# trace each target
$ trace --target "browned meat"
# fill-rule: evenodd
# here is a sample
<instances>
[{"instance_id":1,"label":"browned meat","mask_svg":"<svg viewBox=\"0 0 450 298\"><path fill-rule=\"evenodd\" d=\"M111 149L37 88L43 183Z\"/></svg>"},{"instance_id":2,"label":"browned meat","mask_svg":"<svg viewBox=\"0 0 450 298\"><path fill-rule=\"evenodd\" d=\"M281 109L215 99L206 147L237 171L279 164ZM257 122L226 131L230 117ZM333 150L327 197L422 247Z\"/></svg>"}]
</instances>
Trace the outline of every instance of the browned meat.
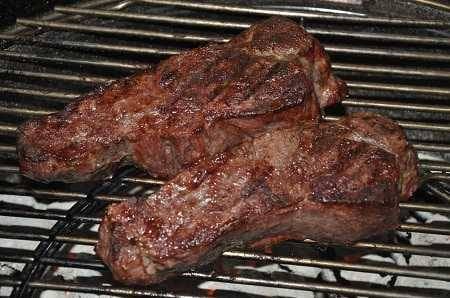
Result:
<instances>
[{"instance_id":1,"label":"browned meat","mask_svg":"<svg viewBox=\"0 0 450 298\"><path fill-rule=\"evenodd\" d=\"M211 261L227 249L238 246L254 246L269 245L287 239L312 239L325 243L347 244L396 227L399 222L399 200L406 200L417 187L418 179L415 154L408 144L400 127L390 120L381 116L363 113L347 117L337 122L317 123L313 122L290 128L273 129L222 154L209 161L205 160L179 174L157 193L145 199L135 199L109 207L101 225L97 252L111 270L116 279L127 284L149 284L158 282L174 274Z\"/></svg>"},{"instance_id":2,"label":"browned meat","mask_svg":"<svg viewBox=\"0 0 450 298\"><path fill-rule=\"evenodd\" d=\"M282 18L272 18L253 26L225 44L212 44L176 55L162 62L153 70L148 70L111 84L67 106L64 111L25 123L19 130L18 151L22 173L31 178L44 181L58 180L67 182L82 181L101 177L122 163L133 163L162 178L172 177L181 169L203 156L211 156L241 142L245 137L255 134L269 124L282 126L293 121L311 120L320 116L318 105L325 107L341 100L346 91L345 84L330 73L329 61L323 49L317 41L295 22Z\"/></svg>"}]
</instances>

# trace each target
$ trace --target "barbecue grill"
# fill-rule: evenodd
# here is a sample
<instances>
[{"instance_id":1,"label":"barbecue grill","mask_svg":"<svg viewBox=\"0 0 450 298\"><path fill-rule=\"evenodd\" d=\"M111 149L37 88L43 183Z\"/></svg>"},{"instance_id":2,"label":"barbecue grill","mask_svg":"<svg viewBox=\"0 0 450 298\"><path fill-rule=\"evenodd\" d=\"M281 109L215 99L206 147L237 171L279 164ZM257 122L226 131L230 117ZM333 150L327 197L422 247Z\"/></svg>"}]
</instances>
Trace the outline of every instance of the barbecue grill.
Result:
<instances>
[{"instance_id":1,"label":"barbecue grill","mask_svg":"<svg viewBox=\"0 0 450 298\"><path fill-rule=\"evenodd\" d=\"M52 12L34 18L18 19L15 25L0 32L0 199L0 295L14 297L51 297L67 292L88 295L175 297L251 297L270 296L303 297L450 297L450 224L447 216L450 209L450 7L434 1L303 1L280 2L246 1L96 0L77 2L70 6L56 6ZM410 141L419 153L422 186L412 200L401 204L403 222L398 230L384 236L359 242L350 247L322 246L312 241L288 241L264 252L240 250L228 251L215 263L183 274L164 283L146 288L128 287L115 283L93 252L102 211L108 203L126 200L129 196L151 194L163 183L133 168L126 168L104 181L70 185L60 183L42 184L24 179L18 172L15 140L16 126L26 119L57 111L67 103L96 86L145 68L163 58L206 42L222 42L254 22L271 15L283 15L296 19L320 40L331 57L335 73L349 82L349 96L341 105L327 110L324 117L334 121L346 111L370 110L392 117L404 128Z\"/></svg>"}]
</instances>

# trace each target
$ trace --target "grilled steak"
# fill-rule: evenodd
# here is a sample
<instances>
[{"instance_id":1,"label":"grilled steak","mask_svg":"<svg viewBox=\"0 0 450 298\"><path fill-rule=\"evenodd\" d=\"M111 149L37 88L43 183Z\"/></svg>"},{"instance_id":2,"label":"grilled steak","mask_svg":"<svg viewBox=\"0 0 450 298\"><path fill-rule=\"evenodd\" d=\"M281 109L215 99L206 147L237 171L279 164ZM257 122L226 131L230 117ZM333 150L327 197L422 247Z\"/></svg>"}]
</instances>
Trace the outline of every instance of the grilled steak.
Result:
<instances>
[{"instance_id":1,"label":"grilled steak","mask_svg":"<svg viewBox=\"0 0 450 298\"><path fill-rule=\"evenodd\" d=\"M203 159L187 170L181 172L158 192L145 199L135 199L110 206L100 227L100 239L96 249L98 254L108 266L117 280L129 284L149 284L158 282L174 274L211 261L227 249L238 246L257 246L273 244L286 239L313 239L321 242L346 244L396 227L399 223L399 200L406 200L417 187L418 179L415 154L408 144L400 127L390 120L378 115L361 113L333 122L311 122L289 128L271 129L255 138L217 156L211 160Z\"/></svg>"},{"instance_id":2,"label":"grilled steak","mask_svg":"<svg viewBox=\"0 0 450 298\"><path fill-rule=\"evenodd\" d=\"M319 116L319 107L325 107L338 101L346 94L345 84L331 74L328 58L319 43L301 27L293 21L283 18L272 18L253 26L225 44L212 44L173 56L159 64L156 68L113 83L70 104L61 112L27 122L19 128L18 150L21 171L24 175L37 180L73 182L99 178L109 173L120 164L133 163L147 170L156 177L170 178L198 158L212 156L239 143L247 137L259 132L268 125L283 126L292 122L315 119Z\"/></svg>"}]
</instances>

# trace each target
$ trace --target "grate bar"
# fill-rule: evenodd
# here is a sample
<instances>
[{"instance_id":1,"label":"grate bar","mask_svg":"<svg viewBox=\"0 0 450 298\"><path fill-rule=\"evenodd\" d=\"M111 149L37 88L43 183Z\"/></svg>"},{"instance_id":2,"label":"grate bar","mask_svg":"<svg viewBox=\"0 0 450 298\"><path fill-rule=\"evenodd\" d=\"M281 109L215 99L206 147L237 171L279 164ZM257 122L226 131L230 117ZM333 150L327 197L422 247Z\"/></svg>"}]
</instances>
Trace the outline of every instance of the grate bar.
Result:
<instances>
[{"instance_id":1,"label":"grate bar","mask_svg":"<svg viewBox=\"0 0 450 298\"><path fill-rule=\"evenodd\" d=\"M413 59L415 60L422 61L447 62L450 62L450 55L446 54L420 51L414 51L391 49L383 49L366 47L346 46L327 45L322 43L326 51L330 53L341 54L357 55L372 56L383 58Z\"/></svg>"},{"instance_id":2,"label":"grate bar","mask_svg":"<svg viewBox=\"0 0 450 298\"><path fill-rule=\"evenodd\" d=\"M0 216L10 216L21 217L34 218L54 220L64 220L68 219L71 220L75 219L83 222L100 223L102 218L97 217L79 216L67 217L65 213L50 211L33 211L16 209L0 208Z\"/></svg>"},{"instance_id":3,"label":"grate bar","mask_svg":"<svg viewBox=\"0 0 450 298\"><path fill-rule=\"evenodd\" d=\"M445 105L436 105L395 102L354 98L350 98L343 101L343 104L350 106L375 108L396 109L396 110L405 109L424 112L431 112L450 113L450 107ZM57 73L22 71L13 71L4 69L0 69L0 73L49 79L89 83L102 84L113 81L114 79L105 77L87 76L62 75ZM349 81L348 84L350 88L377 89L383 90L431 93L442 95L450 94L450 89L440 89L436 88L411 86L353 82ZM0 92L5 92L17 94L41 97L48 97L53 100L58 99L66 101L83 96L83 93L71 93L51 91L44 91L33 89L22 88L0 87ZM32 114L44 115L45 111L41 111L26 109L29 111L23 113L19 110L10 109L9 112L5 107L2 111L3 113ZM48 111L49 114L56 111Z\"/></svg>"},{"instance_id":4,"label":"grate bar","mask_svg":"<svg viewBox=\"0 0 450 298\"><path fill-rule=\"evenodd\" d=\"M419 104L399 102L385 101L372 100L362 99L347 99L342 102L344 105L356 107L382 108L384 108L399 110L404 110L406 109L412 111L429 112L433 112L450 113L450 106L446 105L437 105Z\"/></svg>"},{"instance_id":5,"label":"grate bar","mask_svg":"<svg viewBox=\"0 0 450 298\"><path fill-rule=\"evenodd\" d=\"M142 30L135 30L115 28L95 26L89 26L74 24L46 21L39 21L24 19L18 19L17 22L22 25L43 27L62 30L67 30L90 33L121 35L131 37L161 38L162 39L182 41L211 42L226 42L230 39L216 36L203 36L186 33L181 34L171 33L163 33L158 31ZM325 48L328 52L343 53L374 55L378 56L402 58L411 58L423 60L438 61L450 61L450 55L445 54L398 50L396 51L392 49L385 50L374 48L335 46L329 46L325 45Z\"/></svg>"},{"instance_id":6,"label":"grate bar","mask_svg":"<svg viewBox=\"0 0 450 298\"><path fill-rule=\"evenodd\" d=\"M299 290L327 292L351 295L360 295L373 297L406 298L443 297L445 291L439 291L443 294L438 296L422 295L415 291L411 292L406 291L374 289L366 287L351 287L342 285L337 283L315 282L292 282L276 280L270 280L251 278L199 273L186 273L182 276L190 278L196 278L214 281L273 287L284 288ZM90 285L66 282L34 281L30 281L28 285L32 288L41 289L47 289L63 291L85 292L87 293L138 296L163 297L166 298L189 298L202 297L206 298L209 296L190 296L161 292L132 288L127 288L107 286ZM20 280L9 278L0 278L0 285L11 286L20 285Z\"/></svg>"},{"instance_id":7,"label":"grate bar","mask_svg":"<svg viewBox=\"0 0 450 298\"><path fill-rule=\"evenodd\" d=\"M230 276L210 274L194 272L190 272L182 275L182 276L196 278L219 281L224 282L245 284L261 286L268 286L272 287L293 289L300 290L310 290L322 292L327 292L339 294L359 296L378 297L398 298L431 297L428 295L424 295L420 294L415 291L410 292L397 290L387 290L370 288L366 288L354 286L346 286L341 284L335 283L303 282L298 281L294 282L275 280L266 280L253 278Z\"/></svg>"},{"instance_id":8,"label":"grate bar","mask_svg":"<svg viewBox=\"0 0 450 298\"><path fill-rule=\"evenodd\" d=\"M429 161L428 162L424 161L422 163L421 161L420 167L425 170L436 170L446 172L450 172L450 163L441 163Z\"/></svg>"},{"instance_id":9,"label":"grate bar","mask_svg":"<svg viewBox=\"0 0 450 298\"><path fill-rule=\"evenodd\" d=\"M22 116L43 116L56 112L56 110L42 109L19 108L13 107L8 107L0 105L0 114L12 114Z\"/></svg>"},{"instance_id":10,"label":"grate bar","mask_svg":"<svg viewBox=\"0 0 450 298\"><path fill-rule=\"evenodd\" d=\"M346 71L361 72L379 74L402 75L418 77L443 78L450 78L450 71L447 71L439 69L415 68L411 67L384 66L358 64L342 63L333 63L332 68L337 71Z\"/></svg>"},{"instance_id":11,"label":"grate bar","mask_svg":"<svg viewBox=\"0 0 450 298\"><path fill-rule=\"evenodd\" d=\"M407 93L418 93L443 96L450 96L450 88L443 88L397 84L389 84L368 82L364 82L347 80L347 84L349 88L371 90L393 91ZM0 74L9 74L21 76L25 76L66 81L70 81L90 83L108 83L116 78L87 75L75 76L49 72L42 72L24 71L4 69L0 69ZM349 103L354 105L359 104L361 107L365 102L367 106L372 106L376 104L386 108L391 107L398 108L395 103L378 101L377 102L357 99L353 99ZM422 110L430 111L431 107L436 107L433 105L412 105L410 106ZM20 89L17 91L13 88L1 87L0 92L1 90L12 92L27 92L26 89ZM447 112L449 108L446 106L436 106L439 112ZM63 97L78 97L83 95L81 94L77 94L73 93ZM62 96L56 92L55 95L49 94L50 97ZM39 90L33 90L33 95L39 94Z\"/></svg>"},{"instance_id":12,"label":"grate bar","mask_svg":"<svg viewBox=\"0 0 450 298\"><path fill-rule=\"evenodd\" d=\"M46 219L55 220L65 220L66 216L62 213L55 212L49 211L37 211L21 210L4 208L0 208L0 215L6 216L27 217ZM418 224L402 223L398 230L406 232L411 232L426 233L435 234L450 235L450 228L447 227L437 226L433 224ZM101 217L83 216L75 216L69 218L70 220L74 219L79 220L84 222L101 223Z\"/></svg>"},{"instance_id":13,"label":"grate bar","mask_svg":"<svg viewBox=\"0 0 450 298\"><path fill-rule=\"evenodd\" d=\"M49 100L55 100L55 99L67 101L72 100L78 98L81 94L64 92L49 91L45 91L33 89L20 88L4 87L0 86L0 92L7 93L37 97L42 97Z\"/></svg>"},{"instance_id":14,"label":"grate bar","mask_svg":"<svg viewBox=\"0 0 450 298\"><path fill-rule=\"evenodd\" d=\"M52 189L47 190L35 189L30 189L18 187L14 187L0 186L0 191L1 193L17 195L40 196L45 196L49 198L75 199L82 199L86 198L86 194L82 193L73 192L65 191L59 191ZM17 168L15 166L16 170L17 172Z\"/></svg>"},{"instance_id":15,"label":"grate bar","mask_svg":"<svg viewBox=\"0 0 450 298\"><path fill-rule=\"evenodd\" d=\"M275 256L256 252L234 251L229 251L222 254L224 257L235 258L246 260L271 262L272 263L289 264L294 265L315 267L336 269L353 271L372 272L377 273L399 275L423 278L446 280L450 280L450 272L448 268L435 268L425 267L419 268L385 264L381 265L376 265L344 262L323 260L321 259L299 258L280 256Z\"/></svg>"},{"instance_id":16,"label":"grate bar","mask_svg":"<svg viewBox=\"0 0 450 298\"><path fill-rule=\"evenodd\" d=\"M425 143L419 143L415 142L417 143L412 143L412 145L416 150L425 151L448 152L450 152L450 145L437 144Z\"/></svg>"},{"instance_id":17,"label":"grate bar","mask_svg":"<svg viewBox=\"0 0 450 298\"><path fill-rule=\"evenodd\" d=\"M16 146L8 145L0 145L0 152L9 153L16 153Z\"/></svg>"},{"instance_id":18,"label":"grate bar","mask_svg":"<svg viewBox=\"0 0 450 298\"><path fill-rule=\"evenodd\" d=\"M438 204L421 203L409 202L411 203L404 202L400 203L400 208L407 209L417 211L433 212L438 213L450 213L450 205Z\"/></svg>"},{"instance_id":19,"label":"grate bar","mask_svg":"<svg viewBox=\"0 0 450 298\"><path fill-rule=\"evenodd\" d=\"M0 124L0 135L15 135L17 132L17 126L12 125Z\"/></svg>"},{"instance_id":20,"label":"grate bar","mask_svg":"<svg viewBox=\"0 0 450 298\"><path fill-rule=\"evenodd\" d=\"M41 72L29 71L19 70L15 70L0 68L0 75L7 75L22 76L42 79L51 80L57 80L68 81L88 83L96 83L94 84L110 82L112 78L101 77L97 76L80 76L63 74L57 73Z\"/></svg>"},{"instance_id":21,"label":"grate bar","mask_svg":"<svg viewBox=\"0 0 450 298\"><path fill-rule=\"evenodd\" d=\"M31 281L27 284L30 288L66 291L80 292L102 294L108 294L134 296L165 297L163 298L199 298L203 296L198 296L173 294L164 292L157 292L149 290L144 290L134 289L119 287L105 286L93 285L92 286L66 282L56 282L44 281L38 280L40 281ZM19 286L22 281L17 279L8 278L0 277L0 285L7 286Z\"/></svg>"},{"instance_id":22,"label":"grate bar","mask_svg":"<svg viewBox=\"0 0 450 298\"><path fill-rule=\"evenodd\" d=\"M418 224L404 223L400 225L400 226L397 230L405 232L409 232L424 233L433 234L450 235L450 227L446 227L438 226L435 224Z\"/></svg>"},{"instance_id":23,"label":"grate bar","mask_svg":"<svg viewBox=\"0 0 450 298\"><path fill-rule=\"evenodd\" d=\"M430 190L432 191L432 193L436 195L442 199L450 203L450 195L445 192L444 192L437 188L432 185L428 184L426 187Z\"/></svg>"},{"instance_id":24,"label":"grate bar","mask_svg":"<svg viewBox=\"0 0 450 298\"><path fill-rule=\"evenodd\" d=\"M77 66L81 65L86 66L90 66L114 68L126 70L137 70L149 68L149 64L130 63L120 62L112 60L103 60L73 59L71 58L42 56L26 53L21 53L9 51L5 51L0 50L0 58L15 60L23 62L31 62L61 64L73 64ZM416 68L391 66L387 67L383 66L358 64L344 63L334 63L332 66L335 71L346 71L370 73L381 74L385 74L402 75L418 77L443 78L450 78L450 71L445 71L438 69Z\"/></svg>"},{"instance_id":25,"label":"grate bar","mask_svg":"<svg viewBox=\"0 0 450 298\"><path fill-rule=\"evenodd\" d=\"M84 66L92 66L99 67L114 68L128 70L135 70L144 69L150 67L146 64L138 64L121 62L110 60L96 60L80 59L60 57L46 56L37 55L28 53L12 52L13 51L0 50L0 57L4 59L8 59L23 62L51 63L56 64L69 64L77 66L83 65Z\"/></svg>"},{"instance_id":26,"label":"grate bar","mask_svg":"<svg viewBox=\"0 0 450 298\"><path fill-rule=\"evenodd\" d=\"M17 36L0 34L0 39L24 43L29 44L36 44L43 45L54 48L55 47L74 49L90 50L97 51L105 51L119 53L123 54L125 53L129 54L150 55L172 55L180 53L180 50L167 48L157 47L147 46L149 47L141 47L127 46L112 44L96 43L76 41L70 41L64 40L54 41L48 40L41 38L37 38L22 36L21 37ZM449 58L450 61L450 55Z\"/></svg>"},{"instance_id":27,"label":"grate bar","mask_svg":"<svg viewBox=\"0 0 450 298\"><path fill-rule=\"evenodd\" d=\"M153 47L125 46L114 44L94 43L75 41L52 41L41 38L35 38L31 37L0 34L0 39L31 44L39 44L51 47L58 47L74 49L89 50L114 52L124 54L155 55L172 55L180 53L180 49ZM323 44L325 49L330 53L353 55L373 56L385 58L412 59L422 61L445 62L450 62L450 55L432 52L386 49L386 50L377 48L365 47L334 46Z\"/></svg>"},{"instance_id":28,"label":"grate bar","mask_svg":"<svg viewBox=\"0 0 450 298\"><path fill-rule=\"evenodd\" d=\"M191 9L231 13L252 14L256 15L269 16L273 15L278 16L283 16L297 18L303 18L321 21L329 21L343 23L341 22L374 25L408 26L430 27L437 28L445 28L450 27L450 22L420 20L416 20L396 18L370 17L344 16L340 15L324 14L307 12L303 12L269 9L256 8L225 4L213 4L202 2L163 0L136 0L133 2L140 3L166 5Z\"/></svg>"},{"instance_id":29,"label":"grate bar","mask_svg":"<svg viewBox=\"0 0 450 298\"><path fill-rule=\"evenodd\" d=\"M100 26L74 24L54 21L39 21L19 18L16 22L21 25L48 28L60 30L66 30L76 32L88 33L103 34L118 35L130 37L149 38L157 38L167 40L198 42L227 42L228 38L203 34L185 33L174 33L158 31L131 29L125 29Z\"/></svg>"},{"instance_id":30,"label":"grate bar","mask_svg":"<svg viewBox=\"0 0 450 298\"><path fill-rule=\"evenodd\" d=\"M374 90L393 91L400 91L410 93L416 93L431 94L447 96L450 95L450 89L446 88L431 87L419 86L415 86L399 84L390 84L366 82L347 81L348 87L353 88Z\"/></svg>"},{"instance_id":31,"label":"grate bar","mask_svg":"<svg viewBox=\"0 0 450 298\"><path fill-rule=\"evenodd\" d=\"M61 13L70 14L74 14L108 18L113 19L118 19L134 21L138 21L153 22L173 24L193 26L239 29L245 29L251 26L251 23L247 22L227 21L186 17L176 16L177 17L163 15L149 14L141 14L124 12L103 10L99 9L82 9L65 6L56 6L54 10Z\"/></svg>"},{"instance_id":32,"label":"grate bar","mask_svg":"<svg viewBox=\"0 0 450 298\"><path fill-rule=\"evenodd\" d=\"M338 261L331 261L318 259L304 258L298 258L282 256L275 256L256 252L236 251L229 251L222 254L223 257L262 262L285 264L314 267L336 269L353 271L358 272L363 272L389 274L448 281L450 280L450 269L443 267L422 267L412 266L410 267L386 264L379 265L373 264L353 263ZM45 257L40 259L41 262L48 265L103 270L107 269L101 261L95 260L91 261L87 260L79 260L63 258L53 258ZM30 256L1 255L0 260L11 262L28 263L33 262L34 258Z\"/></svg>"},{"instance_id":33,"label":"grate bar","mask_svg":"<svg viewBox=\"0 0 450 298\"><path fill-rule=\"evenodd\" d=\"M450 125L445 124L431 123L408 121L396 120L397 124L405 129L424 130L450 132ZM7 133L16 133L17 126L9 125L0 125L0 132ZM323 119L330 121L336 121L341 117L333 116L324 116ZM1 92L1 87L0 90Z\"/></svg>"},{"instance_id":34,"label":"grate bar","mask_svg":"<svg viewBox=\"0 0 450 298\"><path fill-rule=\"evenodd\" d=\"M450 256L450 252L446 247L440 248L429 246L419 246L396 244L369 242L361 241L351 245L354 248L358 248L369 249L379 251L393 252L413 254L449 258ZM19 232L11 232L0 230L0 238L29 240L42 241L49 240L51 236L47 234L43 234ZM63 242L87 245L94 245L97 243L97 239L82 236L66 235L54 235L54 240ZM307 240L303 241L293 241L298 242L316 244L318 242L311 240Z\"/></svg>"},{"instance_id":35,"label":"grate bar","mask_svg":"<svg viewBox=\"0 0 450 298\"><path fill-rule=\"evenodd\" d=\"M56 7L56 11L68 14L75 14L126 20L164 23L180 25L190 25L203 26L217 28L222 28L245 29L251 26L251 23L247 22L223 21L212 19L206 19L179 17L181 16L174 17L159 15L140 14L132 13L109 11L94 9L82 9L66 7ZM351 31L327 29L316 29L307 27L308 32L317 36L332 37L357 38L362 40L388 42L399 42L432 45L450 45L450 39L446 38L416 36L398 35L382 33L371 33L367 32L361 33Z\"/></svg>"},{"instance_id":36,"label":"grate bar","mask_svg":"<svg viewBox=\"0 0 450 298\"><path fill-rule=\"evenodd\" d=\"M0 165L0 172L12 173L19 174L20 174L19 168L16 166L4 165Z\"/></svg>"}]
</instances>

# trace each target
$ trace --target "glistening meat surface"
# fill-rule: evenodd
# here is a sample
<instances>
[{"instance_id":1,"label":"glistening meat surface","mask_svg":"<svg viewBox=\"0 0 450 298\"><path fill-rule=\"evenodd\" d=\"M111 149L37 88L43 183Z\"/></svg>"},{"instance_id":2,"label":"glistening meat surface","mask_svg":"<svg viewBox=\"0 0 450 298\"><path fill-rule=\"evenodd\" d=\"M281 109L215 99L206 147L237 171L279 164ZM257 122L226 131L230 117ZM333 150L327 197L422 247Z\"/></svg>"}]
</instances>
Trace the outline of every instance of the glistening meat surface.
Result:
<instances>
[{"instance_id":1,"label":"glistening meat surface","mask_svg":"<svg viewBox=\"0 0 450 298\"><path fill-rule=\"evenodd\" d=\"M161 178L169 178L199 158L212 156L239 143L244 139L262 131L267 126L286 126L294 122L319 118L319 107L325 107L341 100L346 91L345 84L330 73L330 64L322 46L298 24L286 18L272 18L252 26L225 44L212 44L173 56L159 64L156 68L113 83L70 104L61 112L27 122L19 128L18 149L21 173L35 180L73 182L101 178L121 164L132 163Z\"/></svg>"},{"instance_id":2,"label":"glistening meat surface","mask_svg":"<svg viewBox=\"0 0 450 298\"><path fill-rule=\"evenodd\" d=\"M204 159L194 166L180 173L157 193L147 198L135 199L109 207L100 227L100 239L96 251L111 270L116 279L127 284L149 284L161 281L172 275L209 262L227 249L238 246L257 246L273 244L286 239L312 239L325 243L338 243L345 244L393 229L399 224L399 201L407 199L417 187L418 179L415 153L408 144L400 127L392 121L381 116L363 113L346 117L336 122L311 123L280 129L268 128L265 133L209 160Z\"/></svg>"}]
</instances>

